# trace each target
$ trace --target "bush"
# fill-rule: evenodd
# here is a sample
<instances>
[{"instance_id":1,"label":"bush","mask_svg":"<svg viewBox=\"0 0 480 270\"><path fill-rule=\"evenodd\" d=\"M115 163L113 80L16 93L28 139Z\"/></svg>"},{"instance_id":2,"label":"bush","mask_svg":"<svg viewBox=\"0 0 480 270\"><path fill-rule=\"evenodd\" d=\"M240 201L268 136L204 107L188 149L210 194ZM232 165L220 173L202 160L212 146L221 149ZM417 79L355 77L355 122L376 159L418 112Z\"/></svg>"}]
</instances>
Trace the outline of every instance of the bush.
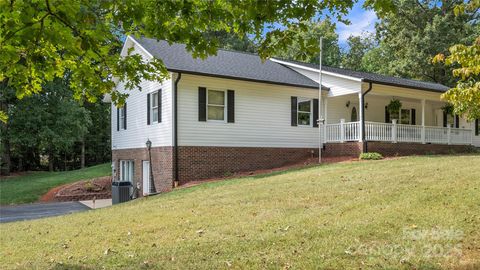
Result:
<instances>
[{"instance_id":1,"label":"bush","mask_svg":"<svg viewBox=\"0 0 480 270\"><path fill-rule=\"evenodd\" d=\"M380 153L374 152L370 152L368 153L361 153L359 158L362 160L378 160L383 159L383 157Z\"/></svg>"}]
</instances>

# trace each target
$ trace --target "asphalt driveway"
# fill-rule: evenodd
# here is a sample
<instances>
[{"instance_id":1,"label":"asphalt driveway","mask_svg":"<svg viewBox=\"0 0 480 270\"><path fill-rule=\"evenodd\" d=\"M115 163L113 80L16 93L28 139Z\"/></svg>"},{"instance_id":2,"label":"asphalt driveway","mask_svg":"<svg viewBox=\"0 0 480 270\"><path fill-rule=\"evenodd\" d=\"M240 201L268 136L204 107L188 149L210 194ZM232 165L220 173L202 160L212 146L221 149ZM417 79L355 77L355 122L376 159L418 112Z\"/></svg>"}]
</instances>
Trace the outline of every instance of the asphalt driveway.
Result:
<instances>
[{"instance_id":1,"label":"asphalt driveway","mask_svg":"<svg viewBox=\"0 0 480 270\"><path fill-rule=\"evenodd\" d=\"M77 212L89 210L90 208L83 204L79 202L56 202L54 203L44 203L28 204L12 206L0 206L0 223L11 222L16 221L36 219L47 217L63 215L72 213Z\"/></svg>"}]
</instances>

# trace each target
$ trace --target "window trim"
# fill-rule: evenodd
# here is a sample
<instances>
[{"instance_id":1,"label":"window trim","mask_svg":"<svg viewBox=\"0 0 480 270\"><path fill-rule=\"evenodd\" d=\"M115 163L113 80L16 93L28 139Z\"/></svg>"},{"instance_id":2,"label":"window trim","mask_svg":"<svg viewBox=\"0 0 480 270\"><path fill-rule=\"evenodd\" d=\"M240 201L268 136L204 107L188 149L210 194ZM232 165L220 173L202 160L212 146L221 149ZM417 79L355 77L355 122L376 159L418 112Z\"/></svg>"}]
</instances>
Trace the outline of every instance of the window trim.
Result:
<instances>
[{"instance_id":1,"label":"window trim","mask_svg":"<svg viewBox=\"0 0 480 270\"><path fill-rule=\"evenodd\" d=\"M229 117L226 117L227 113L227 105L228 107L227 100L227 90L212 89L208 88L206 90L206 122L219 123L227 123L227 118ZM214 104L209 104L209 91L214 91L223 92L224 94L224 104L222 105ZM221 107L223 106L224 112L223 116L223 120L221 120L209 119L209 113L208 115L209 106L217 107Z\"/></svg>"},{"instance_id":2,"label":"window trim","mask_svg":"<svg viewBox=\"0 0 480 270\"><path fill-rule=\"evenodd\" d=\"M128 181L132 183L134 182L135 172L135 165L134 160L119 160L119 181ZM132 177L130 180L125 180L124 175L123 165L128 165L131 164L131 168L131 173L127 173ZM126 170L129 171L130 171L130 170Z\"/></svg>"},{"instance_id":3,"label":"window trim","mask_svg":"<svg viewBox=\"0 0 480 270\"><path fill-rule=\"evenodd\" d=\"M151 123L149 124L155 124L162 123L159 121L158 114L158 110L160 106L160 104L158 104L158 96L160 92L159 90L151 92L150 93L150 112ZM154 98L155 93L157 95L156 99L157 105L156 107L153 106ZM154 113L154 109L157 109L157 119L158 120L154 121L155 114Z\"/></svg>"},{"instance_id":4,"label":"window trim","mask_svg":"<svg viewBox=\"0 0 480 270\"><path fill-rule=\"evenodd\" d=\"M118 113L119 111L119 131L126 130L125 125L125 107L120 107Z\"/></svg>"},{"instance_id":5,"label":"window trim","mask_svg":"<svg viewBox=\"0 0 480 270\"><path fill-rule=\"evenodd\" d=\"M313 111L312 113L313 107L313 100L312 98L298 97L297 98L297 126L302 127L312 127L313 123L312 125ZM308 113L309 115L309 124L307 125L301 124L299 120L299 113ZM299 107L299 103L302 102L306 102L304 101L309 101L310 103L310 111L308 112L304 111L300 111Z\"/></svg>"}]
</instances>

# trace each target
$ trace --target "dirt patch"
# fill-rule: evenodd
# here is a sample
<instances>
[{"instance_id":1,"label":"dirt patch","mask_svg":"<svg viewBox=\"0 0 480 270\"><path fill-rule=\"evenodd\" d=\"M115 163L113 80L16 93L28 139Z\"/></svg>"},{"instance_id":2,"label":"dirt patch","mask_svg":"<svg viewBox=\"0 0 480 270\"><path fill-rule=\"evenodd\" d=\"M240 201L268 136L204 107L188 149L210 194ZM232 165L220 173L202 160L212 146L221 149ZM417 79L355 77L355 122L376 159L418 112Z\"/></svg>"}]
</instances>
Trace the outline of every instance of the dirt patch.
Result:
<instances>
[{"instance_id":1,"label":"dirt patch","mask_svg":"<svg viewBox=\"0 0 480 270\"><path fill-rule=\"evenodd\" d=\"M104 177L96 178L84 181L81 181L61 186L52 189L40 198L40 202L63 201L76 201L85 200L100 199L104 199L111 198L111 177L109 176Z\"/></svg>"},{"instance_id":2,"label":"dirt patch","mask_svg":"<svg viewBox=\"0 0 480 270\"><path fill-rule=\"evenodd\" d=\"M244 176L253 176L257 175L283 171L287 170L292 169L300 168L316 164L318 164L318 158L310 158L299 163L291 164L271 169L265 169L252 171L242 172L235 173L230 176L226 177L220 177L216 178L206 179L195 181L191 181L180 186L177 188L185 188L195 186L203 183L220 181L228 179L236 178ZM358 161L358 158L344 157L326 157L322 159L322 163L330 163L347 162Z\"/></svg>"}]
</instances>

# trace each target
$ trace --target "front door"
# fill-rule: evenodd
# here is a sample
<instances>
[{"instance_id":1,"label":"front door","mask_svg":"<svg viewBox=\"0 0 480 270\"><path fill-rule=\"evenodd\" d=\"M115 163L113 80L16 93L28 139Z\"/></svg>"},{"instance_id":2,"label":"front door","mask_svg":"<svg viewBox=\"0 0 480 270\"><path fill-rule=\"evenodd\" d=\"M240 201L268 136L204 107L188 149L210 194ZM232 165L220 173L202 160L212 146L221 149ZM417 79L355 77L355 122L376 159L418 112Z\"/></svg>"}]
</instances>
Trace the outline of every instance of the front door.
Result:
<instances>
[{"instance_id":1,"label":"front door","mask_svg":"<svg viewBox=\"0 0 480 270\"><path fill-rule=\"evenodd\" d=\"M358 116L356 107L354 107L352 108L351 117L351 122L357 122L358 120Z\"/></svg>"},{"instance_id":2,"label":"front door","mask_svg":"<svg viewBox=\"0 0 480 270\"><path fill-rule=\"evenodd\" d=\"M143 186L143 193L144 195L148 195L150 192L150 162L148 161L143 161L142 164Z\"/></svg>"}]
</instances>

